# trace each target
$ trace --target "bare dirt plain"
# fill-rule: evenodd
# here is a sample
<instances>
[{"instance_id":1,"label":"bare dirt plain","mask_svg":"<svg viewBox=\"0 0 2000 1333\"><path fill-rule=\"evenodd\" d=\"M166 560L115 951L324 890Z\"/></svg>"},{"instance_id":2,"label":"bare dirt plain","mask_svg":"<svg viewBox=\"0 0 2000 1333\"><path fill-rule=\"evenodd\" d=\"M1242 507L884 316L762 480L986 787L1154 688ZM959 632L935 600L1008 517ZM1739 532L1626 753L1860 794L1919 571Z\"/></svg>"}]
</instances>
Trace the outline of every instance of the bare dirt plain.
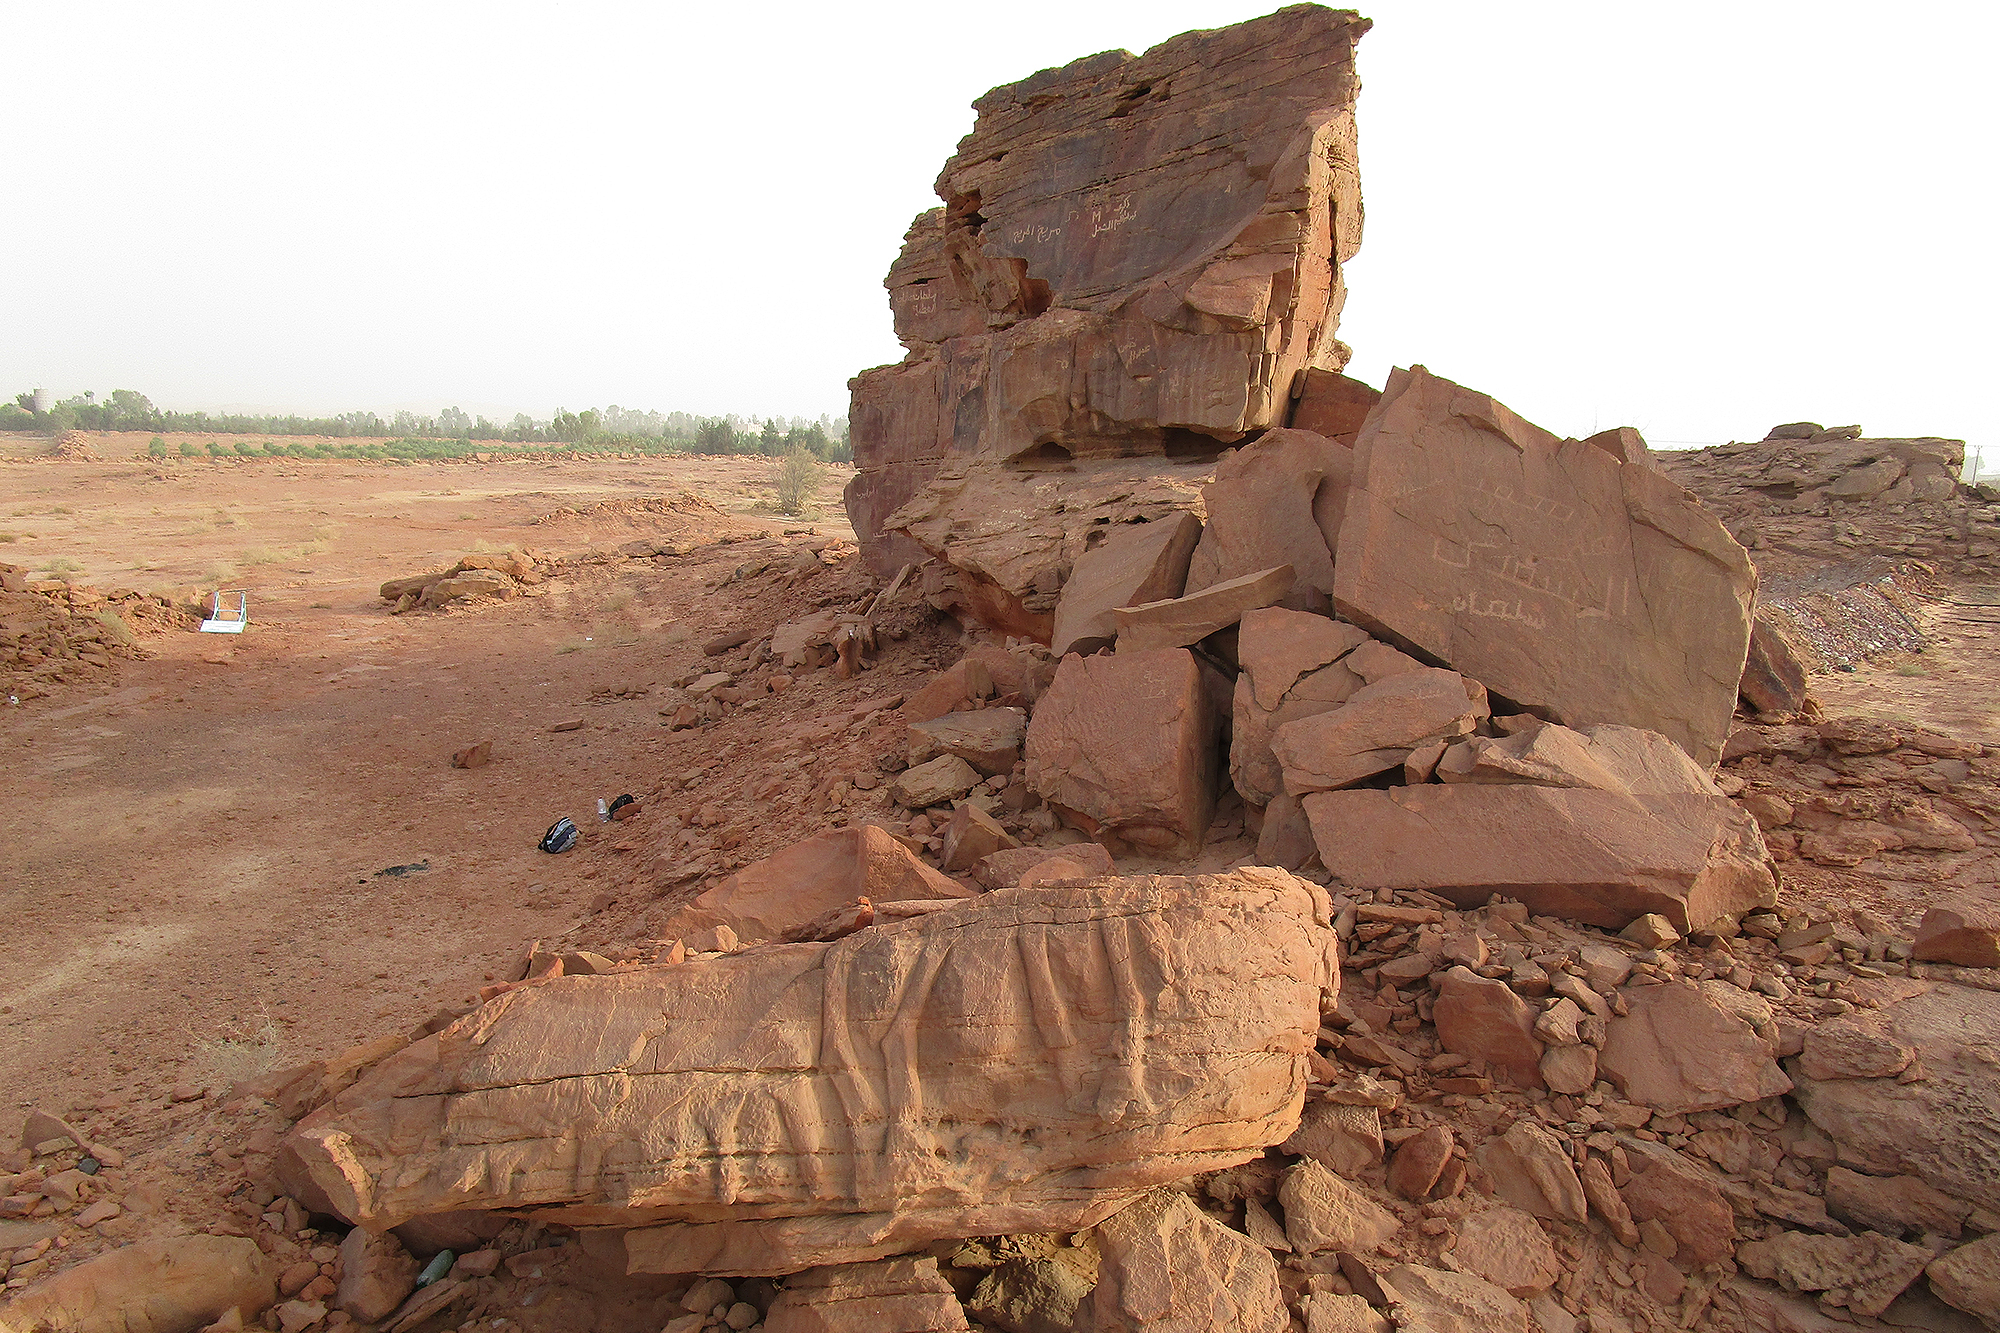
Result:
<instances>
[{"instance_id":1,"label":"bare dirt plain","mask_svg":"<svg viewBox=\"0 0 2000 1333\"><path fill-rule=\"evenodd\" d=\"M248 586L253 625L241 638L184 632L144 636L149 657L0 712L8 855L0 896L10 946L0 958L1 1135L12 1134L25 1107L139 1103L181 1084L218 1086L252 1065L304 1060L420 1021L516 964L524 942L574 926L597 891L597 856L546 857L534 844L560 814L593 828L596 799L653 786L698 733L669 735L647 692L702 660L699 642L736 623L746 584L711 593L707 582L750 559L849 535L838 507L843 470L829 468L817 522L749 512L770 495L775 459L636 458L598 462L398 465L328 461L17 463L0 468L0 559L102 587ZM375 594L384 579L441 565L477 549L605 550L654 532L697 544L731 536L669 566L642 559L584 567L515 601L394 617ZM735 512L687 521L649 514L544 515L688 488ZM451 752L484 739L494 742L494 763L470 772L448 766ZM143 448L145 437L91 441L109 461ZM376 872L419 861L430 869L399 877ZM551 724L578 716L582 730L552 734Z\"/></svg>"}]
</instances>

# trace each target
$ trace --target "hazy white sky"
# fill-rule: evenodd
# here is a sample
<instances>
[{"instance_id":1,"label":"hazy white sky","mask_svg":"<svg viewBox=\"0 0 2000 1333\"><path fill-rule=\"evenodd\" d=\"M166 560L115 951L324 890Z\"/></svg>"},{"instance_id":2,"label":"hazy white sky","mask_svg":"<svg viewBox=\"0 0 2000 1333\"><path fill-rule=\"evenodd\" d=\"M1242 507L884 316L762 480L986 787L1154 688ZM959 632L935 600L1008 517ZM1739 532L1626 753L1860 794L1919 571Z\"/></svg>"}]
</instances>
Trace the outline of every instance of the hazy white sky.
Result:
<instances>
[{"instance_id":1,"label":"hazy white sky","mask_svg":"<svg viewBox=\"0 0 2000 1333\"><path fill-rule=\"evenodd\" d=\"M1274 7L1240 0L1015 0L1003 6L938 3L350 3L326 5L1 0L0 150L9 166L0 217L0 391L136 388L175 408L245 405L310 412L457 405L492 415L616 404L707 413L842 414L851 373L899 357L880 280L984 89L1082 55L1238 21ZM1352 372L1379 384L1392 364L1424 363L1565 434L1634 423L1659 443L1755 438L1776 421L1860 422L1875 434L1944 434L2000 446L1995 404L1994 107L1990 62L2000 37L1994 4L1747 1L1695 11L1636 4L1380 0L1362 48L1362 172L1369 219L1341 336L1358 351Z\"/></svg>"}]
</instances>

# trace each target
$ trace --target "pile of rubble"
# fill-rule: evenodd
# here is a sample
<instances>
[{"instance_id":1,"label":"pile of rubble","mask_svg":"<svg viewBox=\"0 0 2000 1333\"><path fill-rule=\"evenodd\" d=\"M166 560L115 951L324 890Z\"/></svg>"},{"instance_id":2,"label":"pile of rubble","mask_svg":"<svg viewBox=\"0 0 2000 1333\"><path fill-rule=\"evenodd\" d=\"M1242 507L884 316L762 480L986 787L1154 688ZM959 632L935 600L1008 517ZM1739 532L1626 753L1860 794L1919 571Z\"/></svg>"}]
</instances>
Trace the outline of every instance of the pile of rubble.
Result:
<instances>
[{"instance_id":1,"label":"pile of rubble","mask_svg":"<svg viewBox=\"0 0 2000 1333\"><path fill-rule=\"evenodd\" d=\"M190 627L199 616L191 605L160 596L120 588L108 592L59 580L31 580L20 566L0 564L0 692L25 700L43 697L56 685L106 671L118 660L145 656L136 635L161 629Z\"/></svg>"},{"instance_id":2,"label":"pile of rubble","mask_svg":"<svg viewBox=\"0 0 2000 1333\"><path fill-rule=\"evenodd\" d=\"M509 550L501 553L474 553L462 557L450 567L386 581L379 590L381 600L390 604L391 614L402 614L413 610L434 609L454 602L490 598L506 600L519 596L523 588L543 581L535 555Z\"/></svg>"},{"instance_id":3,"label":"pile of rubble","mask_svg":"<svg viewBox=\"0 0 2000 1333\"><path fill-rule=\"evenodd\" d=\"M708 770L670 775L634 818L663 836L646 939L534 949L471 1009L237 1089L240 1228L116 1251L31 1287L0 1324L81 1328L85 1307L179 1301L149 1327L464 1328L1059 1333L1459 1333L2000 1327L2000 917L1987 896L1938 892L2000 839L1995 749L1924 732L1820 717L1781 638L1754 635L1757 577L1742 546L1624 430L1567 441L1418 366L1375 391L1338 375L1339 264L1357 243L1351 14L1301 5L1237 27L1089 59L991 92L889 280L909 359L856 380L855 528L878 569L928 562L866 599L708 645L726 667L681 681L668 725L707 727L821 669L858 683L842 710L770 748L889 743L874 765L814 790L828 830L726 874L690 834L761 814L717 809ZM880 614L907 577L981 641L919 690L887 693L865 677ZM1890 914L1781 899L1780 867L1837 876L1892 856L1903 880L1933 882ZM79 1134L22 1146L4 1208L33 1219L80 1205Z\"/></svg>"}]
</instances>

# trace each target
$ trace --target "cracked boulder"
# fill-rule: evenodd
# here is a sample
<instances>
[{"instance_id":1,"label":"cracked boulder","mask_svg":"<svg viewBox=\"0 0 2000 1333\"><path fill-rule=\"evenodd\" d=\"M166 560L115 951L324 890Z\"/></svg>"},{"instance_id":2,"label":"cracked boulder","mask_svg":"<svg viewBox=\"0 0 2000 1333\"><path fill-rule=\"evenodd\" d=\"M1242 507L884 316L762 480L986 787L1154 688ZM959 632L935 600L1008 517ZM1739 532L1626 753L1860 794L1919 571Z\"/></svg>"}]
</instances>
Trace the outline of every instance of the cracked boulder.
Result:
<instances>
[{"instance_id":1,"label":"cracked boulder","mask_svg":"<svg viewBox=\"0 0 2000 1333\"><path fill-rule=\"evenodd\" d=\"M1747 654L1756 577L1745 551L1696 499L1643 462L1628 462L1591 442L1557 439L1487 397L1415 367L1396 371L1357 441L1352 480L1335 559L1335 609L1372 633L1479 680L1496 696L1565 724L1615 723L1660 732L1705 766L1717 762L1728 733Z\"/></svg>"},{"instance_id":2,"label":"cracked boulder","mask_svg":"<svg viewBox=\"0 0 2000 1333\"><path fill-rule=\"evenodd\" d=\"M771 945L717 958L556 980L507 993L394 1055L295 1127L280 1148L286 1189L311 1207L375 1229L454 1210L504 1210L576 1227L621 1227L629 1271L776 1274L915 1251L940 1238L1077 1230L1094 1224L1153 1187L1252 1158L1296 1129L1323 998L1337 985L1326 894L1283 871L1248 867L1213 876L1116 878L999 892L825 943Z\"/></svg>"}]
</instances>

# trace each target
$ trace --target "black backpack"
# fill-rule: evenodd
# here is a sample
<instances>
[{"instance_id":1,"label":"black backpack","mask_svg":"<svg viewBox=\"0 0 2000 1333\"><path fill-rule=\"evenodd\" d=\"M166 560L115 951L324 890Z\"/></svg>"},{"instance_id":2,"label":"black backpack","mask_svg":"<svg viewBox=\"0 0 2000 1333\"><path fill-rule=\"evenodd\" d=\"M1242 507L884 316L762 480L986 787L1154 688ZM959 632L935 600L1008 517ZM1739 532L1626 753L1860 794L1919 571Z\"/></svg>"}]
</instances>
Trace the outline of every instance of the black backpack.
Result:
<instances>
[{"instance_id":1,"label":"black backpack","mask_svg":"<svg viewBox=\"0 0 2000 1333\"><path fill-rule=\"evenodd\" d=\"M572 848L578 840L579 830L570 818L564 816L549 828L537 846L540 851L551 854L560 854Z\"/></svg>"}]
</instances>

